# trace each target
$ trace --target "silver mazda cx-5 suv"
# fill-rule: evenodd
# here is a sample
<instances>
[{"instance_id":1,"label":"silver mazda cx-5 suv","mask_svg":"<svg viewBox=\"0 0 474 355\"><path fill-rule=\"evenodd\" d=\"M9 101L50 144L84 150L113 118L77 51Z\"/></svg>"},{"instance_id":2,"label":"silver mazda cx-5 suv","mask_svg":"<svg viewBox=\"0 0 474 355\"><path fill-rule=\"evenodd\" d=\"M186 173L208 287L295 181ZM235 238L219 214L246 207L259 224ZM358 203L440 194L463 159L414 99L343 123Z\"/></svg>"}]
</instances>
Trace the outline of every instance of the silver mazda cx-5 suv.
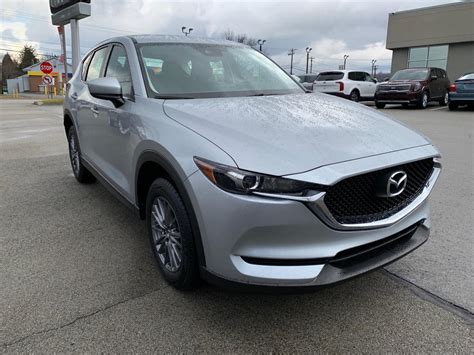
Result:
<instances>
[{"instance_id":1,"label":"silver mazda cx-5 suv","mask_svg":"<svg viewBox=\"0 0 474 355\"><path fill-rule=\"evenodd\" d=\"M103 42L87 53L68 85L64 109L64 122L73 172L79 182L88 184L97 178L146 222L152 248L163 277L180 290L194 288L201 279L229 285L296 287L314 287L334 283L386 265L414 250L427 240L430 226L428 197L440 173L439 152L426 138L371 108L323 94L306 92L295 80L271 60L252 48L232 42L188 37L144 35L113 38Z\"/></svg>"}]
</instances>

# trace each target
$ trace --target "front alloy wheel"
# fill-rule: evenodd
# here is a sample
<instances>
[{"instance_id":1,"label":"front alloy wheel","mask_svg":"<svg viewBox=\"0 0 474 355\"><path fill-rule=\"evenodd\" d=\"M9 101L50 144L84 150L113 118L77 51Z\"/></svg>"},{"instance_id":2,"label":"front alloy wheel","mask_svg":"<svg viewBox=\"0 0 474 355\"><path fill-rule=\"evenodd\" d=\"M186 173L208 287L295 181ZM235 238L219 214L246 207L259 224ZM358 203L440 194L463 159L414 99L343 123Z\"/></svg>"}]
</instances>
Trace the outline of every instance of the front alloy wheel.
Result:
<instances>
[{"instance_id":1,"label":"front alloy wheel","mask_svg":"<svg viewBox=\"0 0 474 355\"><path fill-rule=\"evenodd\" d=\"M164 267L171 272L176 272L181 265L182 257L182 250L181 235L179 226L174 209L173 209L168 201L163 196L155 197L152 207L152 222L151 220L152 235L157 256Z\"/></svg>"},{"instance_id":2,"label":"front alloy wheel","mask_svg":"<svg viewBox=\"0 0 474 355\"><path fill-rule=\"evenodd\" d=\"M151 185L148 192L146 203L146 216L148 232L154 255L162 274L166 281L178 289L185 290L189 290L195 288L199 283L199 270L192 226L187 210L177 190L169 180L162 178L158 178Z\"/></svg>"},{"instance_id":3,"label":"front alloy wheel","mask_svg":"<svg viewBox=\"0 0 474 355\"><path fill-rule=\"evenodd\" d=\"M422 95L421 99L419 103L419 107L423 109L425 109L428 105L428 94L426 91L422 93Z\"/></svg>"}]
</instances>

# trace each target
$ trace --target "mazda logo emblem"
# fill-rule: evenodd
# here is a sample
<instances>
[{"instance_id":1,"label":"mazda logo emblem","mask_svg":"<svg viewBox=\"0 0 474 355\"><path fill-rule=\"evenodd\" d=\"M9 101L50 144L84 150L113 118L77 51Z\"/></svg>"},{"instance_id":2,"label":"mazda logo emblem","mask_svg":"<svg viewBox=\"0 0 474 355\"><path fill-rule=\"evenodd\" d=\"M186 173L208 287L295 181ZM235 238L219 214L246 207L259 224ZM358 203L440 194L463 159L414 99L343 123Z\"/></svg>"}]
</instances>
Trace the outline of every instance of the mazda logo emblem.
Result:
<instances>
[{"instance_id":1,"label":"mazda logo emblem","mask_svg":"<svg viewBox=\"0 0 474 355\"><path fill-rule=\"evenodd\" d=\"M399 195L405 190L407 183L408 178L407 174L403 171L398 171L387 174L383 179L379 180L377 191L377 195L380 197L394 197Z\"/></svg>"}]
</instances>

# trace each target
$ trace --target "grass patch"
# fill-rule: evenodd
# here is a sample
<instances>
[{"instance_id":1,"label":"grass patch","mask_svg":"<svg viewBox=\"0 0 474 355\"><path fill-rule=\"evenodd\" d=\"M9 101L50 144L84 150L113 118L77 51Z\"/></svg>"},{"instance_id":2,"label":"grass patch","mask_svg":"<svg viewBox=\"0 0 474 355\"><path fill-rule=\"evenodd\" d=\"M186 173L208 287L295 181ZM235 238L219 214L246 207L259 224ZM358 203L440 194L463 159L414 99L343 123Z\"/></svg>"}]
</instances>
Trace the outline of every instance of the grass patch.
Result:
<instances>
[{"instance_id":1,"label":"grass patch","mask_svg":"<svg viewBox=\"0 0 474 355\"><path fill-rule=\"evenodd\" d=\"M64 98L56 98L52 99L48 99L40 100L34 102L35 105L62 105L64 101Z\"/></svg>"}]
</instances>

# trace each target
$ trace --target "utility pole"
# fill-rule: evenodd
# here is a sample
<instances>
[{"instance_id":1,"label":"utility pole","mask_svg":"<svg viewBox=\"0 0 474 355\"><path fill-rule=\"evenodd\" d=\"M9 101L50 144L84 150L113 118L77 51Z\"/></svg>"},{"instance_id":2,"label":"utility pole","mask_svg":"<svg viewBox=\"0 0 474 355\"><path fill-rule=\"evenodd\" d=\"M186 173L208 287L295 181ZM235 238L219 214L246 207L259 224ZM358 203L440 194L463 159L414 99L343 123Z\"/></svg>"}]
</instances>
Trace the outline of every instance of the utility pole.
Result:
<instances>
[{"instance_id":1,"label":"utility pole","mask_svg":"<svg viewBox=\"0 0 474 355\"><path fill-rule=\"evenodd\" d=\"M374 71L376 61L374 58L371 62L372 64L371 71L371 75L374 76L375 76Z\"/></svg>"},{"instance_id":2,"label":"utility pole","mask_svg":"<svg viewBox=\"0 0 474 355\"><path fill-rule=\"evenodd\" d=\"M291 56L290 67L290 75L294 74L293 73L293 57L295 53L295 51L298 49L293 48L292 47L289 51L288 55Z\"/></svg>"},{"instance_id":3,"label":"utility pole","mask_svg":"<svg viewBox=\"0 0 474 355\"><path fill-rule=\"evenodd\" d=\"M308 74L309 58L310 53L312 50L312 48L308 47L306 47L306 74Z\"/></svg>"},{"instance_id":4,"label":"utility pole","mask_svg":"<svg viewBox=\"0 0 474 355\"><path fill-rule=\"evenodd\" d=\"M186 38L193 30L193 28L189 28L186 32L187 27L186 26L182 26L182 30L181 28L183 34L185 34Z\"/></svg>"},{"instance_id":5,"label":"utility pole","mask_svg":"<svg viewBox=\"0 0 474 355\"><path fill-rule=\"evenodd\" d=\"M315 58L316 57L310 57L310 71L308 72L312 73L312 70L313 62Z\"/></svg>"},{"instance_id":6,"label":"utility pole","mask_svg":"<svg viewBox=\"0 0 474 355\"><path fill-rule=\"evenodd\" d=\"M374 65L373 72L373 76L375 79L377 72L377 70L378 66L376 65Z\"/></svg>"},{"instance_id":7,"label":"utility pole","mask_svg":"<svg viewBox=\"0 0 474 355\"><path fill-rule=\"evenodd\" d=\"M267 41L265 40L258 39L257 43L259 46L259 51L262 52L262 48L263 44Z\"/></svg>"},{"instance_id":8,"label":"utility pole","mask_svg":"<svg viewBox=\"0 0 474 355\"><path fill-rule=\"evenodd\" d=\"M344 62L343 67L344 71L346 68L346 64L347 58L350 56L348 55L344 55Z\"/></svg>"}]
</instances>

